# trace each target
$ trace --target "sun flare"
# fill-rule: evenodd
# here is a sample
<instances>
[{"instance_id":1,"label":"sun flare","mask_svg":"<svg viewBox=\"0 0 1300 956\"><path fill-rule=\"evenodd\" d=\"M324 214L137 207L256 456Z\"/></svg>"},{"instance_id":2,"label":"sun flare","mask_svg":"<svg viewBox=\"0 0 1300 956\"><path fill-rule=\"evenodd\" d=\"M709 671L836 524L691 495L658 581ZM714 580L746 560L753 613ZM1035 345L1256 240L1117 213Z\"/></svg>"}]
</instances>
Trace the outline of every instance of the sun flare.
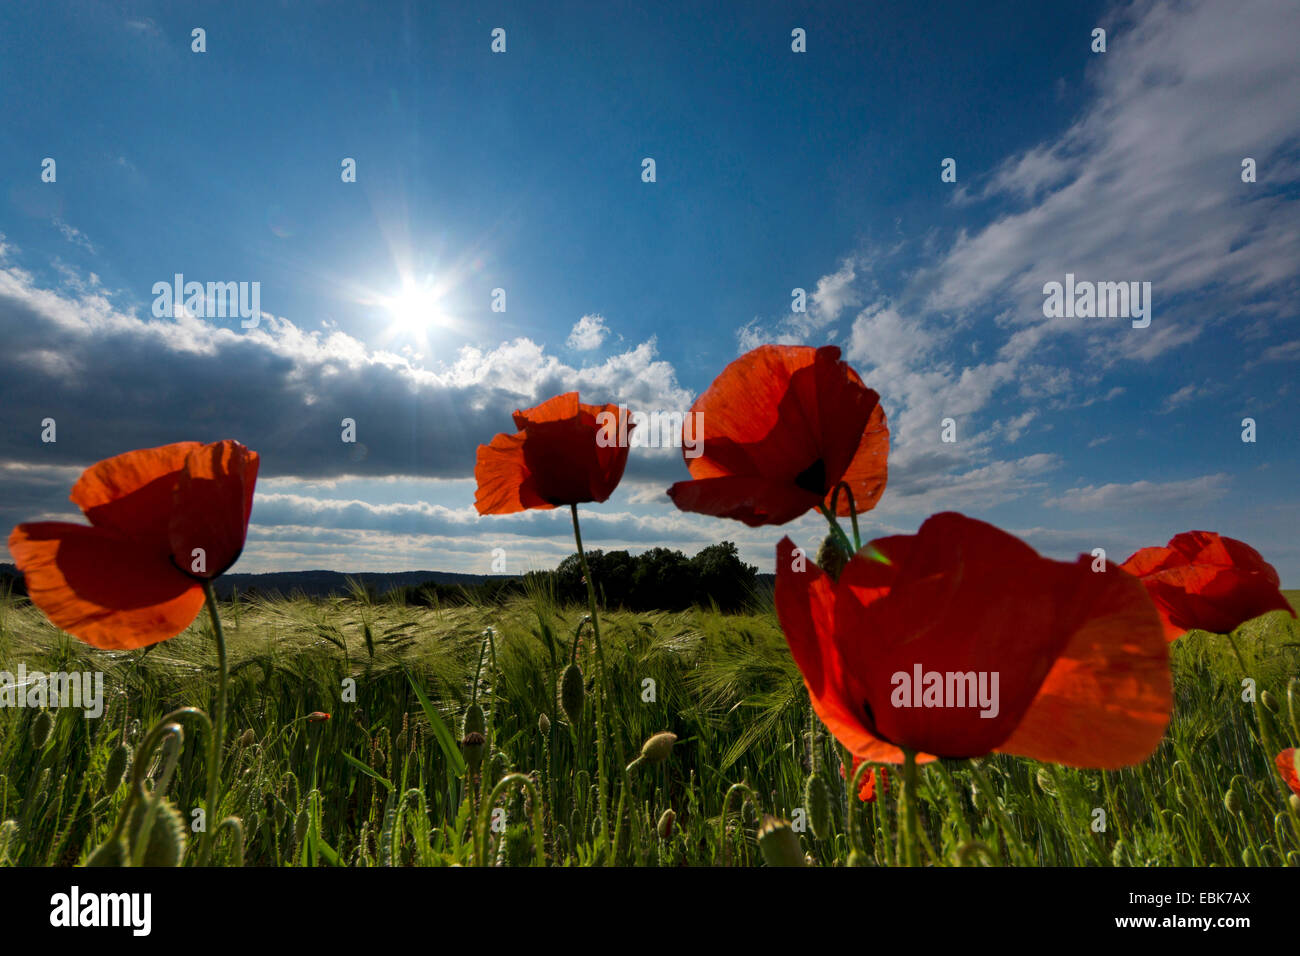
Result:
<instances>
[{"instance_id":1,"label":"sun flare","mask_svg":"<svg viewBox=\"0 0 1300 956\"><path fill-rule=\"evenodd\" d=\"M423 334L432 329L447 324L441 309L441 291L429 278L419 281L404 277L401 288L396 294L384 298L383 305L391 317L394 332L402 333Z\"/></svg>"}]
</instances>

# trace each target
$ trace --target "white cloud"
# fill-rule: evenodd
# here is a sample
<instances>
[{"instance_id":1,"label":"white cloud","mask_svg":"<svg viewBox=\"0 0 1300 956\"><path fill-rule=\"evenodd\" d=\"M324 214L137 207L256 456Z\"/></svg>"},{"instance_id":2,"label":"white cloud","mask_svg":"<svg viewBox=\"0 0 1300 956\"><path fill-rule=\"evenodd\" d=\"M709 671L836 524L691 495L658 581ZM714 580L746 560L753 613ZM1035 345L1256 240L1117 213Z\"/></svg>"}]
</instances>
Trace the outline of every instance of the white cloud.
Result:
<instances>
[{"instance_id":1,"label":"white cloud","mask_svg":"<svg viewBox=\"0 0 1300 956\"><path fill-rule=\"evenodd\" d=\"M1289 0L1251 0L1239 3L1159 3L1124 9L1110 29L1124 44L1093 63L1094 100L1062 136L1008 158L992 173L982 194L1022 205L980 229L961 235L940 262L917 278L931 308L960 313L990 301L1015 303L1016 322L1031 329L1020 346L1036 346L1048 334L1073 331L1104 343L1097 348L1145 361L1195 339L1199 322L1217 320L1224 303L1236 303L1294 281L1294 263L1300 259L1300 227L1280 189L1300 178L1291 148L1300 129L1294 104L1300 101L1300 71L1294 69L1300 22ZM1151 328L1131 331L1103 321L1043 320L1041 285L1068 272L1090 279L1152 281L1154 302ZM1241 159L1249 154L1260 163L1260 183L1248 186L1240 181ZM1195 311L1177 319L1179 298L1206 290Z\"/></svg>"},{"instance_id":2,"label":"white cloud","mask_svg":"<svg viewBox=\"0 0 1300 956\"><path fill-rule=\"evenodd\" d=\"M602 316L593 314L589 314L581 317L573 327L566 341L567 347L574 350L587 351L599 348L604 341L609 331Z\"/></svg>"},{"instance_id":3,"label":"white cloud","mask_svg":"<svg viewBox=\"0 0 1300 956\"><path fill-rule=\"evenodd\" d=\"M1098 486L1091 485L1070 489L1057 497L1049 498L1045 503L1048 508L1061 508L1072 511L1136 511L1202 509L1226 495L1230 481L1230 475L1219 473L1180 481L1156 482L1145 480L1128 483L1110 483Z\"/></svg>"}]
</instances>

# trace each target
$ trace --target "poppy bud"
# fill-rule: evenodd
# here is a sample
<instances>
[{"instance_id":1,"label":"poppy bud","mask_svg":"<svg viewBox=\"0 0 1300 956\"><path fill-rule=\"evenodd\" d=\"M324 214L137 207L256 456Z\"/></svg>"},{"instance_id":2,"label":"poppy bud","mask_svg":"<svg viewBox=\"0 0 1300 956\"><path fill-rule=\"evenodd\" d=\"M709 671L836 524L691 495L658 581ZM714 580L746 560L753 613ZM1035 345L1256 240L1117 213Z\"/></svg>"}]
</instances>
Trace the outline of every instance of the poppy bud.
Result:
<instances>
[{"instance_id":1,"label":"poppy bud","mask_svg":"<svg viewBox=\"0 0 1300 956\"><path fill-rule=\"evenodd\" d=\"M180 865L186 843L186 830L184 821L178 809L167 798L149 798L137 802L126 832L133 857L142 838L147 842L140 865L151 867L176 867ZM146 817L151 817L147 836L143 835Z\"/></svg>"},{"instance_id":2,"label":"poppy bud","mask_svg":"<svg viewBox=\"0 0 1300 956\"><path fill-rule=\"evenodd\" d=\"M463 737L473 734L486 735L486 724L485 715L482 707L474 702L465 713L463 722L462 731Z\"/></svg>"},{"instance_id":3,"label":"poppy bud","mask_svg":"<svg viewBox=\"0 0 1300 956\"><path fill-rule=\"evenodd\" d=\"M116 747L111 754L106 767L104 781L104 791L111 794L116 791L122 781L131 753L130 747L124 741Z\"/></svg>"},{"instance_id":4,"label":"poppy bud","mask_svg":"<svg viewBox=\"0 0 1300 956\"><path fill-rule=\"evenodd\" d=\"M584 679L580 666L575 662L568 666L562 675L561 686L561 706L571 725L577 725L581 717L585 695Z\"/></svg>"},{"instance_id":5,"label":"poppy bud","mask_svg":"<svg viewBox=\"0 0 1300 956\"><path fill-rule=\"evenodd\" d=\"M1289 803L1292 811L1298 815L1300 815L1300 795L1292 794L1289 797Z\"/></svg>"},{"instance_id":6,"label":"poppy bud","mask_svg":"<svg viewBox=\"0 0 1300 956\"><path fill-rule=\"evenodd\" d=\"M256 733L249 727L240 737L238 743L241 748L246 748L252 746L256 741Z\"/></svg>"},{"instance_id":7,"label":"poppy bud","mask_svg":"<svg viewBox=\"0 0 1300 956\"><path fill-rule=\"evenodd\" d=\"M1242 807L1241 799L1236 790L1230 788L1225 792L1224 799L1224 804L1229 813L1235 815L1240 814Z\"/></svg>"},{"instance_id":8,"label":"poppy bud","mask_svg":"<svg viewBox=\"0 0 1300 956\"><path fill-rule=\"evenodd\" d=\"M660 732L650 737L643 745L641 752L641 757L648 762L654 764L661 763L669 758L674 744L678 738L672 732Z\"/></svg>"},{"instance_id":9,"label":"poppy bud","mask_svg":"<svg viewBox=\"0 0 1300 956\"><path fill-rule=\"evenodd\" d=\"M17 821L12 819L0 822L0 864L2 864L7 860L8 847L18 827Z\"/></svg>"},{"instance_id":10,"label":"poppy bud","mask_svg":"<svg viewBox=\"0 0 1300 956\"><path fill-rule=\"evenodd\" d=\"M801 867L805 865L804 855L798 838L788 822L766 815L758 831L757 838L760 850L767 865L773 867Z\"/></svg>"},{"instance_id":11,"label":"poppy bud","mask_svg":"<svg viewBox=\"0 0 1300 956\"><path fill-rule=\"evenodd\" d=\"M122 867L127 865L128 859L125 842L120 836L114 836L110 835L109 839L103 844L95 849L85 860L84 867Z\"/></svg>"},{"instance_id":12,"label":"poppy bud","mask_svg":"<svg viewBox=\"0 0 1300 956\"><path fill-rule=\"evenodd\" d=\"M1042 792L1048 796L1056 796L1056 790L1053 784L1052 776L1046 767L1040 767L1036 774L1036 781L1039 788Z\"/></svg>"},{"instance_id":13,"label":"poppy bud","mask_svg":"<svg viewBox=\"0 0 1300 956\"><path fill-rule=\"evenodd\" d=\"M667 808L660 817L657 826L657 832L660 840L666 841L670 839L672 834L676 815L672 808Z\"/></svg>"},{"instance_id":14,"label":"poppy bud","mask_svg":"<svg viewBox=\"0 0 1300 956\"><path fill-rule=\"evenodd\" d=\"M819 548L816 558L816 564L833 579L837 581L841 572L848 562L848 558L833 535L828 535L823 541Z\"/></svg>"},{"instance_id":15,"label":"poppy bud","mask_svg":"<svg viewBox=\"0 0 1300 956\"><path fill-rule=\"evenodd\" d=\"M508 768L508 762L505 754L500 751L496 751L492 755L489 765L489 782L494 785L502 778L506 775Z\"/></svg>"},{"instance_id":16,"label":"poppy bud","mask_svg":"<svg viewBox=\"0 0 1300 956\"><path fill-rule=\"evenodd\" d=\"M303 807L296 816L294 824L294 839L295 845L301 847L306 835L309 821L307 809Z\"/></svg>"},{"instance_id":17,"label":"poppy bud","mask_svg":"<svg viewBox=\"0 0 1300 956\"><path fill-rule=\"evenodd\" d=\"M41 710L36 715L31 725L30 731L32 744L36 750L43 749L51 734L53 727L53 719L47 710Z\"/></svg>"},{"instance_id":18,"label":"poppy bud","mask_svg":"<svg viewBox=\"0 0 1300 956\"><path fill-rule=\"evenodd\" d=\"M804 805L813 834L820 839L827 839L831 836L832 818L830 793L825 781L820 774L814 772L807 778L804 791Z\"/></svg>"},{"instance_id":19,"label":"poppy bud","mask_svg":"<svg viewBox=\"0 0 1300 956\"><path fill-rule=\"evenodd\" d=\"M512 867L519 867L528 866L534 852L533 838L526 826L512 826L507 829L502 845L504 850L505 864Z\"/></svg>"},{"instance_id":20,"label":"poppy bud","mask_svg":"<svg viewBox=\"0 0 1300 956\"><path fill-rule=\"evenodd\" d=\"M330 714L326 712L317 711L309 714L306 718L308 722L321 722L330 720Z\"/></svg>"},{"instance_id":21,"label":"poppy bud","mask_svg":"<svg viewBox=\"0 0 1300 956\"><path fill-rule=\"evenodd\" d=\"M472 732L465 735L462 741L462 748L466 763L471 772L477 772L482 764L486 741L485 735L478 732Z\"/></svg>"},{"instance_id":22,"label":"poppy bud","mask_svg":"<svg viewBox=\"0 0 1300 956\"><path fill-rule=\"evenodd\" d=\"M855 848L849 855L847 863L848 867L865 867L869 865L867 856Z\"/></svg>"},{"instance_id":23,"label":"poppy bud","mask_svg":"<svg viewBox=\"0 0 1300 956\"><path fill-rule=\"evenodd\" d=\"M539 733L544 737L549 737L551 729L551 722L547 714L543 712L539 715L538 725Z\"/></svg>"},{"instance_id":24,"label":"poppy bud","mask_svg":"<svg viewBox=\"0 0 1300 956\"><path fill-rule=\"evenodd\" d=\"M1260 694L1260 702L1271 712L1276 714L1279 710L1279 704L1276 697L1269 690L1263 690Z\"/></svg>"}]
</instances>

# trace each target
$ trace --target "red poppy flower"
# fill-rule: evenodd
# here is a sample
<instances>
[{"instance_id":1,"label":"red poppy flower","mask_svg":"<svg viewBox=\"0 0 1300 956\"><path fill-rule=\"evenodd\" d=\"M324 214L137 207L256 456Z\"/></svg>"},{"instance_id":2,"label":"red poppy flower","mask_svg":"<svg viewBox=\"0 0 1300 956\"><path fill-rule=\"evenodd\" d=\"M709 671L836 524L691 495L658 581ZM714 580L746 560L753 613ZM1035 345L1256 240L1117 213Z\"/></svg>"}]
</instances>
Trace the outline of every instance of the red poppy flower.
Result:
<instances>
[{"instance_id":1,"label":"red poppy flower","mask_svg":"<svg viewBox=\"0 0 1300 956\"><path fill-rule=\"evenodd\" d=\"M874 802L877 795L877 772L879 772L881 792L888 794L890 790L888 774L884 767L877 768L873 767L865 772L860 780L858 796L861 802ZM856 774L861 761L855 758L853 762L853 774ZM841 765L841 774L845 776L845 770Z\"/></svg>"},{"instance_id":2,"label":"red poppy flower","mask_svg":"<svg viewBox=\"0 0 1300 956\"><path fill-rule=\"evenodd\" d=\"M518 433L495 435L490 445L479 445L475 471L477 485L475 505L480 514L507 514L529 509L547 509L562 505L607 501L622 478L629 451L626 438L633 428L627 409L614 405L581 405L577 391L551 398L533 409L513 412Z\"/></svg>"},{"instance_id":3,"label":"red poppy flower","mask_svg":"<svg viewBox=\"0 0 1300 956\"><path fill-rule=\"evenodd\" d=\"M1296 757L1296 748L1287 748L1279 753L1275 759L1275 763L1285 783L1295 794L1300 795L1300 773L1298 773Z\"/></svg>"},{"instance_id":4,"label":"red poppy flower","mask_svg":"<svg viewBox=\"0 0 1300 956\"><path fill-rule=\"evenodd\" d=\"M778 545L776 606L785 635L820 718L857 759L901 763L903 747L918 753L918 759L977 756L996 751L1075 766L1113 768L1145 760L1162 739L1172 703L1167 648L1154 607L1137 580L1108 564L1105 572L1092 573L1090 556L1071 563L1044 559L1022 542L992 526L952 512L931 516L915 535L880 538L850 560L836 581L798 554L787 537Z\"/></svg>"},{"instance_id":5,"label":"red poppy flower","mask_svg":"<svg viewBox=\"0 0 1300 956\"><path fill-rule=\"evenodd\" d=\"M1294 611L1279 589L1280 583L1276 570L1255 550L1243 542L1211 532L1194 531L1176 535L1166 547L1150 547L1139 550L1120 566L1140 579L1145 585L1163 620L1167 640L1173 641L1192 628L1228 634L1244 622L1272 610L1285 610L1294 616Z\"/></svg>"},{"instance_id":6,"label":"red poppy flower","mask_svg":"<svg viewBox=\"0 0 1300 956\"><path fill-rule=\"evenodd\" d=\"M110 649L138 648L173 637L191 624L205 601L200 581L216 578L236 561L244 545L260 456L230 440L207 445L185 442L125 453L92 466L78 480L69 496L90 521L90 526L63 522L36 522L17 525L8 542L18 568L24 572L29 597L55 625L94 646Z\"/></svg>"},{"instance_id":7,"label":"red poppy flower","mask_svg":"<svg viewBox=\"0 0 1300 956\"><path fill-rule=\"evenodd\" d=\"M829 507L833 489L842 481L849 483L858 514L874 508L885 488L889 433L879 398L841 358L839 348L764 345L730 363L690 410L700 416L700 455L684 458L693 480L675 483L667 492L681 510L740 520L751 526L785 523L824 503ZM848 496L840 494L836 511L842 517L850 514Z\"/></svg>"}]
</instances>

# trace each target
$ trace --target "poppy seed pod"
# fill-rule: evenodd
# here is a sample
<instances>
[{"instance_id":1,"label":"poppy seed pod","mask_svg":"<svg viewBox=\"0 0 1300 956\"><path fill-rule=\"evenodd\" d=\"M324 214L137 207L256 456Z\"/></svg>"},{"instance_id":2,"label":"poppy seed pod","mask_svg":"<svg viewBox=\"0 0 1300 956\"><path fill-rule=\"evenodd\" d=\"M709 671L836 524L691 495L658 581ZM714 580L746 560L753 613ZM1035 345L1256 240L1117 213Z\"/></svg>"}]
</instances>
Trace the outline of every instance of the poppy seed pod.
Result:
<instances>
[{"instance_id":1,"label":"poppy seed pod","mask_svg":"<svg viewBox=\"0 0 1300 956\"><path fill-rule=\"evenodd\" d=\"M832 821L831 798L828 786L821 775L815 772L806 779L804 791L804 805L813 834L820 839L828 839L832 832Z\"/></svg>"},{"instance_id":2,"label":"poppy seed pod","mask_svg":"<svg viewBox=\"0 0 1300 956\"><path fill-rule=\"evenodd\" d=\"M51 734L53 727L53 719L47 710L40 710L33 720L30 730L31 740L34 748L38 750L43 749Z\"/></svg>"},{"instance_id":3,"label":"poppy seed pod","mask_svg":"<svg viewBox=\"0 0 1300 956\"><path fill-rule=\"evenodd\" d=\"M1240 796L1236 790L1229 788L1224 795L1224 804L1229 813L1235 815L1240 814L1242 808L1242 804Z\"/></svg>"},{"instance_id":4,"label":"poppy seed pod","mask_svg":"<svg viewBox=\"0 0 1300 956\"><path fill-rule=\"evenodd\" d=\"M561 681L561 706L571 725L575 726L580 722L585 696L584 677L580 667L576 662L570 664L563 673Z\"/></svg>"},{"instance_id":5,"label":"poppy seed pod","mask_svg":"<svg viewBox=\"0 0 1300 956\"><path fill-rule=\"evenodd\" d=\"M838 543L833 535L828 535L820 546L816 556L816 564L834 580L838 580L840 574L847 563L848 557Z\"/></svg>"},{"instance_id":6,"label":"poppy seed pod","mask_svg":"<svg viewBox=\"0 0 1300 956\"><path fill-rule=\"evenodd\" d=\"M664 762L670 757L673 746L677 739L676 735L670 732L660 732L647 739L641 748L640 759L651 764L658 764Z\"/></svg>"},{"instance_id":7,"label":"poppy seed pod","mask_svg":"<svg viewBox=\"0 0 1300 956\"><path fill-rule=\"evenodd\" d=\"M461 742L463 754L469 769L473 772L477 772L482 764L486 742L485 736L478 732L472 732L465 735Z\"/></svg>"},{"instance_id":8,"label":"poppy seed pod","mask_svg":"<svg viewBox=\"0 0 1300 956\"><path fill-rule=\"evenodd\" d=\"M106 767L104 781L104 792L109 793L115 792L122 781L131 753L130 746L123 742L118 744L111 754Z\"/></svg>"},{"instance_id":9,"label":"poppy seed pod","mask_svg":"<svg viewBox=\"0 0 1300 956\"><path fill-rule=\"evenodd\" d=\"M806 865L805 857L797 835L788 822L766 815L756 835L760 850L767 865L773 867L802 867Z\"/></svg>"}]
</instances>

